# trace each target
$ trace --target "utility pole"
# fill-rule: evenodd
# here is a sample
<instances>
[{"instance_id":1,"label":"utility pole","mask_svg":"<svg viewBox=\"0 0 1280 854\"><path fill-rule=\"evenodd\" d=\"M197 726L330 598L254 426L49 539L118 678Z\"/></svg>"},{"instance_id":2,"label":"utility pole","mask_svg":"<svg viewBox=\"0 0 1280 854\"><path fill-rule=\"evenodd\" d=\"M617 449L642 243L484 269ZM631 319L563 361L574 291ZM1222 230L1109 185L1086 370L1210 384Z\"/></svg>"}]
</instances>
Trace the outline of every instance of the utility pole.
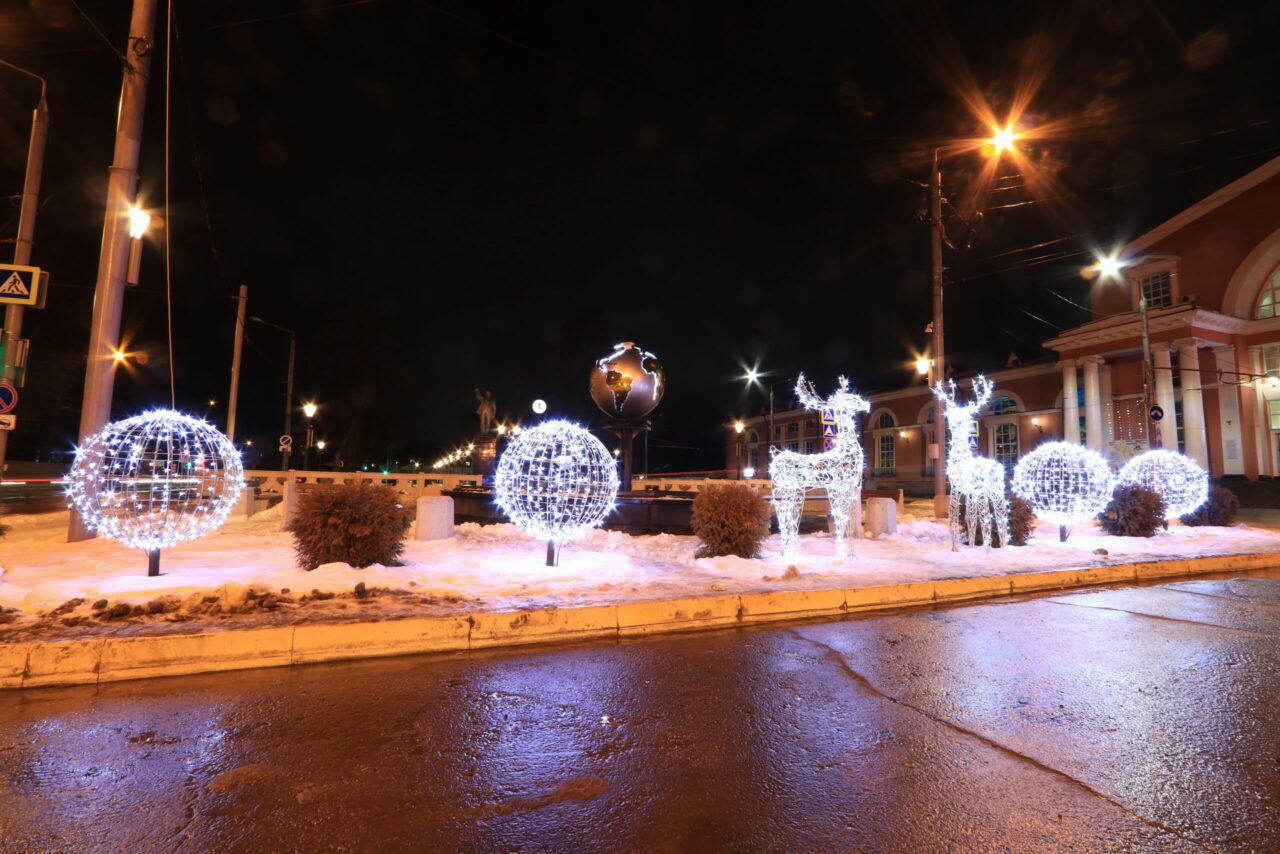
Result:
<instances>
[{"instance_id":1,"label":"utility pole","mask_svg":"<svg viewBox=\"0 0 1280 854\"><path fill-rule=\"evenodd\" d=\"M932 355L934 372L933 380L936 385L945 380L944 357L943 301L943 274L942 245L943 239L941 177L938 164L938 150L935 148L930 175L929 219L931 228L931 271L933 306L933 330ZM945 406L941 399L935 399L934 420L934 436L937 453L934 464L934 517L941 517L947 505L945 462L946 427L945 420Z\"/></svg>"},{"instance_id":2,"label":"utility pole","mask_svg":"<svg viewBox=\"0 0 1280 854\"><path fill-rule=\"evenodd\" d=\"M13 263L17 265L28 266L31 258L49 116L46 98L47 86L43 78L0 59L0 64L39 80L41 87L40 97L33 118ZM4 357L0 372L5 382L12 382L16 377L24 310L22 305L8 305L5 310L3 334ZM3 477L6 462L8 431L0 431L0 481Z\"/></svg>"},{"instance_id":3,"label":"utility pole","mask_svg":"<svg viewBox=\"0 0 1280 854\"><path fill-rule=\"evenodd\" d=\"M227 421L226 436L234 443L236 423L238 392L247 304L247 285L241 285L239 289L235 335L233 350L233 359Z\"/></svg>"},{"instance_id":4,"label":"utility pole","mask_svg":"<svg viewBox=\"0 0 1280 854\"><path fill-rule=\"evenodd\" d=\"M124 53L124 69L113 158L109 173L103 235L92 316L79 435L80 445L100 431L110 419L116 363L114 353L118 350L126 274L129 255L128 207L135 202L146 96L153 46L156 0L134 0L127 44ZM92 538L94 533L74 509L67 541L74 542Z\"/></svg>"},{"instance_id":5,"label":"utility pole","mask_svg":"<svg viewBox=\"0 0 1280 854\"><path fill-rule=\"evenodd\" d=\"M292 437L293 388L296 350L296 337L290 332L290 343L287 372L284 431L283 435ZM282 460L282 471L289 472L289 464L292 445L285 445Z\"/></svg>"}]
</instances>

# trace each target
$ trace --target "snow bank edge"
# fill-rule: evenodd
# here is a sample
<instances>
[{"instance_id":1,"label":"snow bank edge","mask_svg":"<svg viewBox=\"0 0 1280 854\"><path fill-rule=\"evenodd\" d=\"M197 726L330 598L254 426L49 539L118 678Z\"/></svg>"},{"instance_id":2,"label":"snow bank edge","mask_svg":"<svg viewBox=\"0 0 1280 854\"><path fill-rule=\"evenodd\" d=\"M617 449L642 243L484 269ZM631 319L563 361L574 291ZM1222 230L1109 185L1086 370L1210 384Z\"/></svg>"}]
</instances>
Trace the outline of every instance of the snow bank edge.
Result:
<instances>
[{"instance_id":1,"label":"snow bank edge","mask_svg":"<svg viewBox=\"0 0 1280 854\"><path fill-rule=\"evenodd\" d=\"M957 578L837 589L730 594L575 608L555 608L362 622L331 623L134 638L99 638L81 641L37 642L0 645L0 689L86 684L352 659L694 631L768 622L835 616L863 611L998 597L1023 593L1268 568L1280 564L1280 552L1263 552L1132 563L971 578Z\"/></svg>"}]
</instances>

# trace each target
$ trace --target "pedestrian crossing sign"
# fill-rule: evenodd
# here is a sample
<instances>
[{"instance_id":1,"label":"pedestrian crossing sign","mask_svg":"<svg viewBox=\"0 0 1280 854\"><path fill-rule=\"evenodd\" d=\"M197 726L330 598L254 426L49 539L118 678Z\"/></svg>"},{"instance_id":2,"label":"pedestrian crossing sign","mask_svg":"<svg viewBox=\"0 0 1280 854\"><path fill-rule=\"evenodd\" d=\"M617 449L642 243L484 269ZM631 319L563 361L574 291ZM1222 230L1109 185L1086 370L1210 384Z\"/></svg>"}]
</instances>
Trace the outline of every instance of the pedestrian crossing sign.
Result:
<instances>
[{"instance_id":1,"label":"pedestrian crossing sign","mask_svg":"<svg viewBox=\"0 0 1280 854\"><path fill-rule=\"evenodd\" d=\"M25 266L0 264L0 304L9 304L34 306L38 303L41 275L41 268Z\"/></svg>"},{"instance_id":2,"label":"pedestrian crossing sign","mask_svg":"<svg viewBox=\"0 0 1280 854\"><path fill-rule=\"evenodd\" d=\"M823 438L833 438L837 436L836 427L834 424L823 424L822 433Z\"/></svg>"},{"instance_id":3,"label":"pedestrian crossing sign","mask_svg":"<svg viewBox=\"0 0 1280 854\"><path fill-rule=\"evenodd\" d=\"M832 425L836 424L836 419L834 409L830 408L823 408L821 411L821 423L825 425Z\"/></svg>"}]
</instances>

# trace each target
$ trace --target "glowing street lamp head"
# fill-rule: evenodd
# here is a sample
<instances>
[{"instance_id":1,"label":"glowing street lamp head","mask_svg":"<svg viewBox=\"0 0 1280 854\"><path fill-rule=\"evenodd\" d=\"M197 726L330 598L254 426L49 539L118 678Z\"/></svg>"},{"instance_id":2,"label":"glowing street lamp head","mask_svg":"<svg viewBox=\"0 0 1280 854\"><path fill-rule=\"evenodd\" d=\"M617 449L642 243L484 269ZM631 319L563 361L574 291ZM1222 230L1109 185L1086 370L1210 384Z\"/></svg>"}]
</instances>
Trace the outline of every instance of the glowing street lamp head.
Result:
<instances>
[{"instance_id":1,"label":"glowing street lamp head","mask_svg":"<svg viewBox=\"0 0 1280 854\"><path fill-rule=\"evenodd\" d=\"M323 451L327 444L325 440L316 440L316 446L319 450Z\"/></svg>"},{"instance_id":2,"label":"glowing street lamp head","mask_svg":"<svg viewBox=\"0 0 1280 854\"><path fill-rule=\"evenodd\" d=\"M129 233L131 238L136 239L143 238L151 220L151 216L135 205L129 207L128 211L129 223Z\"/></svg>"},{"instance_id":3,"label":"glowing street lamp head","mask_svg":"<svg viewBox=\"0 0 1280 854\"><path fill-rule=\"evenodd\" d=\"M318 409L317 405L313 403L306 403L303 407L303 411L307 418L313 418Z\"/></svg>"},{"instance_id":4,"label":"glowing street lamp head","mask_svg":"<svg viewBox=\"0 0 1280 854\"><path fill-rule=\"evenodd\" d=\"M988 140L988 144L991 146L993 154L999 154L1004 152L1013 150L1015 141L1019 138L1019 134L1015 133L1010 126L1003 128L996 128L993 136Z\"/></svg>"},{"instance_id":5,"label":"glowing street lamp head","mask_svg":"<svg viewBox=\"0 0 1280 854\"><path fill-rule=\"evenodd\" d=\"M117 349L112 351L113 361L118 364L124 362L128 355L124 351Z\"/></svg>"},{"instance_id":6,"label":"glowing street lamp head","mask_svg":"<svg viewBox=\"0 0 1280 854\"><path fill-rule=\"evenodd\" d=\"M736 433L741 434L744 432L745 426L744 422L740 421L735 421L734 428Z\"/></svg>"},{"instance_id":7,"label":"glowing street lamp head","mask_svg":"<svg viewBox=\"0 0 1280 854\"><path fill-rule=\"evenodd\" d=\"M748 383L757 383L761 375L756 369L752 368L747 370L743 377Z\"/></svg>"},{"instance_id":8,"label":"glowing street lamp head","mask_svg":"<svg viewBox=\"0 0 1280 854\"><path fill-rule=\"evenodd\" d=\"M1118 279L1125 263L1114 253L1104 256L1099 256L1096 264L1096 268L1099 276L1105 279Z\"/></svg>"},{"instance_id":9,"label":"glowing street lamp head","mask_svg":"<svg viewBox=\"0 0 1280 854\"><path fill-rule=\"evenodd\" d=\"M914 366L917 372L921 376L927 376L930 370L931 364L931 360L928 358L923 356L918 358L914 361Z\"/></svg>"}]
</instances>

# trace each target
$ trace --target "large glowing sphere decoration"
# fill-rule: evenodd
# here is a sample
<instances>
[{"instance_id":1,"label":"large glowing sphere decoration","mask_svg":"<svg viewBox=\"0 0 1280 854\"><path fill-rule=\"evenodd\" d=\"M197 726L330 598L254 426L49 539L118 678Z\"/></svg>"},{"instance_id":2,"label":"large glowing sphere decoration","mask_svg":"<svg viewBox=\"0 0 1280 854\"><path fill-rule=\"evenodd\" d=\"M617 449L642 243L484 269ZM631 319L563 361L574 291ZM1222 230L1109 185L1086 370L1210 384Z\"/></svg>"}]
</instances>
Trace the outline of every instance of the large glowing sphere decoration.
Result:
<instances>
[{"instance_id":1,"label":"large glowing sphere decoration","mask_svg":"<svg viewBox=\"0 0 1280 854\"><path fill-rule=\"evenodd\" d=\"M510 441L499 459L495 480L497 502L514 524L538 537L555 543L572 538L601 523L613 506L619 486L616 460L601 442L588 431L568 421L551 420L527 429Z\"/></svg>"},{"instance_id":2,"label":"large glowing sphere decoration","mask_svg":"<svg viewBox=\"0 0 1280 854\"><path fill-rule=\"evenodd\" d=\"M1065 442L1049 442L1038 447L1019 461L1015 469L1012 482L1012 491L1031 504L1033 512L1038 518L1055 524L1067 526L1095 517L1108 504L1115 481L1108 465L1100 454L1077 444Z\"/></svg>"},{"instance_id":3,"label":"large glowing sphere decoration","mask_svg":"<svg viewBox=\"0 0 1280 854\"><path fill-rule=\"evenodd\" d=\"M1138 455L1129 460L1118 474L1118 483L1141 485L1159 494L1165 502L1165 513L1167 518L1179 517L1190 513L1207 501L1208 473L1189 457L1173 451L1155 449Z\"/></svg>"},{"instance_id":4,"label":"large glowing sphere decoration","mask_svg":"<svg viewBox=\"0 0 1280 854\"><path fill-rule=\"evenodd\" d=\"M244 487L242 462L239 453L225 435L206 422L171 410L154 410L108 425L78 448L68 479L67 496L87 525L99 533L150 553L184 540L199 537L224 523Z\"/></svg>"},{"instance_id":5,"label":"large glowing sphere decoration","mask_svg":"<svg viewBox=\"0 0 1280 854\"><path fill-rule=\"evenodd\" d=\"M656 356L639 348L632 341L617 344L611 353L595 363L590 376L590 393L600 409L612 418L627 419L640 419L650 413L659 403L665 391L665 373Z\"/></svg>"}]
</instances>

